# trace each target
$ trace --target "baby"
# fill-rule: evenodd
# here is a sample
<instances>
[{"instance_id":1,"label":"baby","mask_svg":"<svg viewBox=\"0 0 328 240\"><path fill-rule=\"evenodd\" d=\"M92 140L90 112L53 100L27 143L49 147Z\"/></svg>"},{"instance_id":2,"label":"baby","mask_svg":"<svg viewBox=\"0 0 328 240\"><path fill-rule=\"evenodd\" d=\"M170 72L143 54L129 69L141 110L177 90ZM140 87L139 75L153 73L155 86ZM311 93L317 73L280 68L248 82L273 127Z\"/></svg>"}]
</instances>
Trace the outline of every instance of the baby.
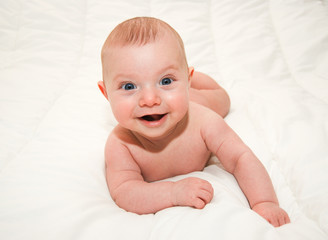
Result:
<instances>
[{"instance_id":1,"label":"baby","mask_svg":"<svg viewBox=\"0 0 328 240\"><path fill-rule=\"evenodd\" d=\"M279 205L269 175L259 160L222 118L228 113L230 105L228 94L212 79L203 73L194 72L193 68L188 66L182 40L176 31L166 23L158 19L147 17L141 17L128 20L118 25L107 38L102 50L103 81L97 82L100 90L110 103L114 115L118 123L109 136L105 147L106 177L111 196L118 206L128 211L140 214L154 213L165 208L176 206L190 206L201 210L213 198L213 189L210 183L199 178L189 177L176 182L168 181L158 181L174 176L203 170L211 154L215 154L227 171L234 175L247 198L251 208L274 226L280 226L290 222L288 215Z\"/></svg>"}]
</instances>

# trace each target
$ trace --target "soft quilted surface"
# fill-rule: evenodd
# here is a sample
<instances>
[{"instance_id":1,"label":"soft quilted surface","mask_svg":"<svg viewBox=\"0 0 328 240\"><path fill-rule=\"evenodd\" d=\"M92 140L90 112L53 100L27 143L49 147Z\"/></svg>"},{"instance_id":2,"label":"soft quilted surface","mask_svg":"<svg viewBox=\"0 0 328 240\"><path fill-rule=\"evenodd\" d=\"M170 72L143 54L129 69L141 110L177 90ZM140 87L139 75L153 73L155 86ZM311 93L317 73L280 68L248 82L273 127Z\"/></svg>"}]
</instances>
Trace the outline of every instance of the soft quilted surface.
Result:
<instances>
[{"instance_id":1,"label":"soft quilted surface","mask_svg":"<svg viewBox=\"0 0 328 240\"><path fill-rule=\"evenodd\" d=\"M2 240L23 239L152 239L234 239L255 240L278 239L311 239L315 240L328 239L328 23L328 0L322 0L188 0L114 0L0 0L0 236ZM292 223L279 228L274 228L249 208L246 200L233 177L221 169L216 159L202 172L197 172L186 175L201 177L211 182L215 190L214 200L202 210L183 207L168 208L155 214L141 216L127 212L117 207L110 197L105 180L103 149L108 134L116 123L108 104L97 88L97 81L101 79L100 50L105 39L114 26L125 19L143 15L161 18L173 26L181 35L185 43L189 64L215 78L229 93L232 103L231 111L226 120L260 158L270 174L281 205L290 215ZM173 180L180 179L187 176L176 176Z\"/></svg>"}]
</instances>

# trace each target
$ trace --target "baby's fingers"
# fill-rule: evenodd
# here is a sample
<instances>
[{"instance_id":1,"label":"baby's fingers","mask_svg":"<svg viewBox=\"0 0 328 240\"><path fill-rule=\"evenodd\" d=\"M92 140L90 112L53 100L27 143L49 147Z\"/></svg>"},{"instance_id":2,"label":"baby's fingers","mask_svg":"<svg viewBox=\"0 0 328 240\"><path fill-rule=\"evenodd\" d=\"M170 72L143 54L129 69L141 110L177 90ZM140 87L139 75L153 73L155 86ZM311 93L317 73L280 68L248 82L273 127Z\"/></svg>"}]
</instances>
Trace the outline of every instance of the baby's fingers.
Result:
<instances>
[{"instance_id":1,"label":"baby's fingers","mask_svg":"<svg viewBox=\"0 0 328 240\"><path fill-rule=\"evenodd\" d=\"M201 188L206 191L212 195L213 195L214 191L212 186L209 182L205 182L208 183Z\"/></svg>"},{"instance_id":2,"label":"baby's fingers","mask_svg":"<svg viewBox=\"0 0 328 240\"><path fill-rule=\"evenodd\" d=\"M289 217L287 213L283 212L283 214L284 215L280 216L279 220L278 218L279 226L281 226L285 224L290 223L290 221Z\"/></svg>"},{"instance_id":3,"label":"baby's fingers","mask_svg":"<svg viewBox=\"0 0 328 240\"><path fill-rule=\"evenodd\" d=\"M206 203L205 201L200 198L197 197L194 199L193 200L192 206L195 208L199 209L203 209L205 207Z\"/></svg>"},{"instance_id":4,"label":"baby's fingers","mask_svg":"<svg viewBox=\"0 0 328 240\"><path fill-rule=\"evenodd\" d=\"M199 194L199 198L201 198L206 204L210 202L212 200L213 196L213 189L212 191L202 190Z\"/></svg>"},{"instance_id":5,"label":"baby's fingers","mask_svg":"<svg viewBox=\"0 0 328 240\"><path fill-rule=\"evenodd\" d=\"M195 197L194 202L194 204L193 204L195 208L200 209L204 208L206 204L207 204L212 200L213 196L213 192L211 192L204 190L202 190L198 192L197 197Z\"/></svg>"},{"instance_id":6,"label":"baby's fingers","mask_svg":"<svg viewBox=\"0 0 328 240\"><path fill-rule=\"evenodd\" d=\"M288 214L284 211L282 209L282 212L276 216L274 217L269 218L271 219L266 219L275 227L279 227L288 223L290 223L290 220Z\"/></svg>"}]
</instances>

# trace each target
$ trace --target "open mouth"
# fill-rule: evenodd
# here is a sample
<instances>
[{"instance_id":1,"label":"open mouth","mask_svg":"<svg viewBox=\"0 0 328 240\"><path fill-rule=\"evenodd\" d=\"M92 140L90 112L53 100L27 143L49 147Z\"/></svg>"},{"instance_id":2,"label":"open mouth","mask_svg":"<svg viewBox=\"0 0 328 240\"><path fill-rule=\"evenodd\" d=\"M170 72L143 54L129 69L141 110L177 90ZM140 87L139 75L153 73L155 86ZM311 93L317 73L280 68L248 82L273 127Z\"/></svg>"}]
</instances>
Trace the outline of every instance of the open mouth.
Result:
<instances>
[{"instance_id":1,"label":"open mouth","mask_svg":"<svg viewBox=\"0 0 328 240\"><path fill-rule=\"evenodd\" d=\"M151 115L145 115L140 118L144 120L146 121L151 122L152 122L161 120L166 114L153 114Z\"/></svg>"}]
</instances>

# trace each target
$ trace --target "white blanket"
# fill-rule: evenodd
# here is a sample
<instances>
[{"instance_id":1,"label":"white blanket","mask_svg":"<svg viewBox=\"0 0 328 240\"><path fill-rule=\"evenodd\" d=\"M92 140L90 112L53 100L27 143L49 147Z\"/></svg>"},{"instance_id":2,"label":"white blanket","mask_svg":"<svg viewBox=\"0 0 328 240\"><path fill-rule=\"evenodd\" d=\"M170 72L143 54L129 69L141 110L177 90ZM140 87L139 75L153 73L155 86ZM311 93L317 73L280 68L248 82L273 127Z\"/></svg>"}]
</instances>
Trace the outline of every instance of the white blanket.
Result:
<instances>
[{"instance_id":1,"label":"white blanket","mask_svg":"<svg viewBox=\"0 0 328 240\"><path fill-rule=\"evenodd\" d=\"M245 240L290 239L328 240L328 0L322 0L167 0L36 0L32 1L0 0L0 213L0 240L25 239L87 239L134 239L138 240L173 239L241 239ZM214 199L202 211L187 207L173 207L154 214L140 216L120 209L110 197L105 180L103 149L107 136L116 123L108 103L97 88L97 81L101 80L100 49L108 34L119 22L137 16L153 16L162 19L172 25L184 39L189 64L215 78L227 91L231 97L232 107L226 121L253 150L263 163L270 174L281 205L291 217L291 223L278 228L273 227L249 208L246 200L233 176L222 170L216 159L202 171L171 179L175 180L190 176L200 177L211 182L215 190Z\"/></svg>"}]
</instances>

